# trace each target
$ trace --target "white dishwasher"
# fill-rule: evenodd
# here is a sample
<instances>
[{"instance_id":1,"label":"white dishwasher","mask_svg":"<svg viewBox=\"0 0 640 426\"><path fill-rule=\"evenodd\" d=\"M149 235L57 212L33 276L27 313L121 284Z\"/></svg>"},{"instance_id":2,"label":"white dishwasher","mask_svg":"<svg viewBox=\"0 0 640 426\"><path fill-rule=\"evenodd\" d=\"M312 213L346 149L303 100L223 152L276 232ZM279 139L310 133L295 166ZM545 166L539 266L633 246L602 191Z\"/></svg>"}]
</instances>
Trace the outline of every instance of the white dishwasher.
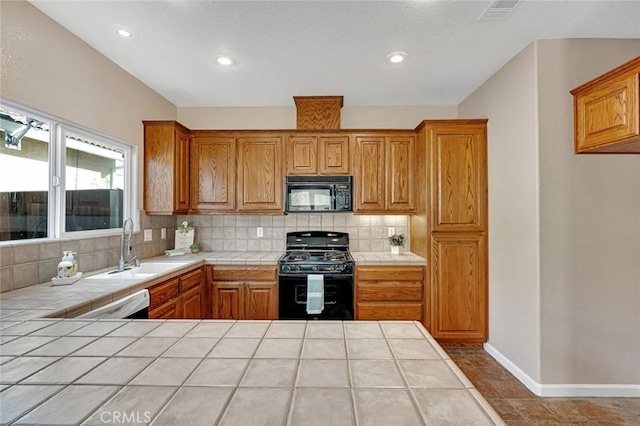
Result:
<instances>
[{"instance_id":1,"label":"white dishwasher","mask_svg":"<svg viewBox=\"0 0 640 426\"><path fill-rule=\"evenodd\" d=\"M77 318L94 319L148 319L148 310L150 303L149 291L145 289L111 303L88 312L77 317Z\"/></svg>"}]
</instances>

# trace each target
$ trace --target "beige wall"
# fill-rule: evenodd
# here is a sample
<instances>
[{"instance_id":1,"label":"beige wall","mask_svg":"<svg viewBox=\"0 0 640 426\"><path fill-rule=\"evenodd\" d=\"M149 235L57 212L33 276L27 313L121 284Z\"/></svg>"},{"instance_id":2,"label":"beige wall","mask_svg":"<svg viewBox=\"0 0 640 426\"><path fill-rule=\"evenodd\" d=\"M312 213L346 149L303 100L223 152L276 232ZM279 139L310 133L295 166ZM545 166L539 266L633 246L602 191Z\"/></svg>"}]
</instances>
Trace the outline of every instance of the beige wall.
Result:
<instances>
[{"instance_id":1,"label":"beige wall","mask_svg":"<svg viewBox=\"0 0 640 426\"><path fill-rule=\"evenodd\" d=\"M45 15L26 1L1 1L0 6L1 68L0 73L0 97L55 116L133 145L142 147L143 133L142 120L176 119L176 107L111 61ZM142 149L138 161L138 207L142 207Z\"/></svg>"},{"instance_id":2,"label":"beige wall","mask_svg":"<svg viewBox=\"0 0 640 426\"><path fill-rule=\"evenodd\" d=\"M537 183L538 179L536 101L535 48L533 44L526 48L459 105L460 118L488 118L489 233L489 343L537 382L540 378L539 257L539 240Z\"/></svg>"},{"instance_id":3,"label":"beige wall","mask_svg":"<svg viewBox=\"0 0 640 426\"><path fill-rule=\"evenodd\" d=\"M26 1L0 1L0 96L5 99L65 120L122 141L139 147L137 180L138 208L142 208L142 168L143 120L176 119L176 107L49 18ZM66 239L32 242L16 241L0 246L0 293L46 281L54 276L62 251L71 250L78 252L79 268L84 272L116 265L119 254L119 237ZM159 239L161 226L168 228L170 237L175 226L173 218L148 217L141 214L141 227L154 229L154 241L143 243L140 234L136 234L135 253L141 257L159 255L172 241Z\"/></svg>"},{"instance_id":4,"label":"beige wall","mask_svg":"<svg viewBox=\"0 0 640 426\"><path fill-rule=\"evenodd\" d=\"M640 40L549 40L539 42L538 57L539 91L540 171L542 379L544 383L593 383L640 384L640 155L573 155L573 122L571 89L640 54Z\"/></svg>"},{"instance_id":5,"label":"beige wall","mask_svg":"<svg viewBox=\"0 0 640 426\"><path fill-rule=\"evenodd\" d=\"M541 40L528 47L486 82L459 106L460 117L489 117L490 321L490 345L540 385L640 385L640 216L640 158L635 155L573 155L573 122L571 89L636 56L640 51L640 40Z\"/></svg>"},{"instance_id":6,"label":"beige wall","mask_svg":"<svg viewBox=\"0 0 640 426\"><path fill-rule=\"evenodd\" d=\"M292 107L259 107L251 108L231 107L227 108L221 107L179 107L177 113L178 121L187 127L194 130L199 129L296 129L296 110L291 99ZM352 107L344 106L341 111L341 129L387 129L391 128L408 129L414 129L423 119L458 118L457 106L389 106L367 107Z\"/></svg>"}]
</instances>

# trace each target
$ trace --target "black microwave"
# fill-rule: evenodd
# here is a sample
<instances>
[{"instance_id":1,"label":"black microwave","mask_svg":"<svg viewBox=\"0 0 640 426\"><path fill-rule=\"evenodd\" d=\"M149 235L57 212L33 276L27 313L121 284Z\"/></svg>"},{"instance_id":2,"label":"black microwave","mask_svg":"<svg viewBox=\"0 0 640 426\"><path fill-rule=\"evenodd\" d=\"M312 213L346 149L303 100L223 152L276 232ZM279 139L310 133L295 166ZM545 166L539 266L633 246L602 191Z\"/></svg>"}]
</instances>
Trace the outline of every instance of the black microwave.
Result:
<instances>
[{"instance_id":1,"label":"black microwave","mask_svg":"<svg viewBox=\"0 0 640 426\"><path fill-rule=\"evenodd\" d=\"M352 176L287 176L285 182L285 212L345 212L352 211Z\"/></svg>"}]
</instances>

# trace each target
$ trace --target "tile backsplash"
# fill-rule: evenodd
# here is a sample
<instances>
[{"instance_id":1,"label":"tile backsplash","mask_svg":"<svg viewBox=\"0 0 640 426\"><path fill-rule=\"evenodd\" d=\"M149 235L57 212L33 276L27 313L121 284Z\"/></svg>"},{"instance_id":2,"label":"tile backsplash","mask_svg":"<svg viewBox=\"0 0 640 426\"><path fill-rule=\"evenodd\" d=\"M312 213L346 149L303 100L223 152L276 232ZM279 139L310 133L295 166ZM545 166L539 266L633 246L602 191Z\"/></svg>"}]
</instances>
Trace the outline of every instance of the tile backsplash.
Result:
<instances>
[{"instance_id":1,"label":"tile backsplash","mask_svg":"<svg viewBox=\"0 0 640 426\"><path fill-rule=\"evenodd\" d=\"M141 231L134 234L133 254L142 259L163 254L164 250L174 248L174 236L177 225L186 220L196 229L195 240L201 243L204 251L284 251L286 232L309 230L330 230L350 233L350 251L389 251L387 227L394 227L397 234L405 234L409 247L408 215L356 215L349 213L321 214L259 215L201 215L177 216L148 216L141 212ZM116 266L119 258L120 234L108 236L83 238L70 238L5 242L0 245L0 292L5 292L49 281L55 274L63 251L69 250L77 253L79 270L85 273ZM143 229L152 229L153 241L143 242ZM167 228L167 239L161 240L161 228ZM257 238L257 227L263 227L263 238Z\"/></svg>"},{"instance_id":2,"label":"tile backsplash","mask_svg":"<svg viewBox=\"0 0 640 426\"><path fill-rule=\"evenodd\" d=\"M355 215L351 213L311 214L305 212L286 215L199 215L177 216L176 225L186 221L195 228L195 241L200 242L204 251L285 251L286 232L313 230L328 230L350 233L350 251L389 251L388 234L388 227L395 227L395 234L403 234L408 238L405 247L409 247L408 216L404 215ZM257 238L257 227L263 227L263 237Z\"/></svg>"},{"instance_id":3,"label":"tile backsplash","mask_svg":"<svg viewBox=\"0 0 640 426\"><path fill-rule=\"evenodd\" d=\"M61 259L63 251L72 251L78 253L74 256L78 261L78 270L84 272L89 272L110 267L116 267L120 252L120 234L102 237L50 239L6 242L0 245L0 292L5 292L49 281L57 272L57 266ZM140 219L141 229L152 229L153 237L152 241L144 242L142 232L134 233L133 254L141 259L161 255L167 248L173 248L176 223L175 216L148 216L141 212ZM167 228L167 239L161 240L161 231L162 227Z\"/></svg>"}]
</instances>

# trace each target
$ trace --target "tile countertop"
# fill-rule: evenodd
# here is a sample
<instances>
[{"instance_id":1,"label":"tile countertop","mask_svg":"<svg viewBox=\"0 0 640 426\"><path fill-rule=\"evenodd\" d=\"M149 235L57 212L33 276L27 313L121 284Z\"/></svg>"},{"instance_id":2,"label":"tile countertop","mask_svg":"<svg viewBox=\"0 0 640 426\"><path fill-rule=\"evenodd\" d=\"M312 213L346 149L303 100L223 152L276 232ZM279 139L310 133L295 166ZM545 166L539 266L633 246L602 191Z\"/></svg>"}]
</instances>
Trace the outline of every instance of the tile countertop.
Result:
<instances>
[{"instance_id":1,"label":"tile countertop","mask_svg":"<svg viewBox=\"0 0 640 426\"><path fill-rule=\"evenodd\" d=\"M162 425L180 424L253 425L408 425L504 425L502 420L419 322L260 321L170 320L166 321L138 320L96 321L37 319L23 322L3 329L0 364L0 424L88 424L116 423L114 415L127 415L130 423Z\"/></svg>"},{"instance_id":2,"label":"tile countertop","mask_svg":"<svg viewBox=\"0 0 640 426\"><path fill-rule=\"evenodd\" d=\"M35 318L52 317L75 317L171 278L202 265L275 265L284 252L200 252L202 253L171 257L160 256L143 260L143 269L145 264L161 266L161 272L154 270L150 273L134 275L130 274L119 274L107 275L114 267L88 274L74 284L65 286L52 286L50 282L0 294L0 319L4 322L17 322ZM380 252L351 252L357 265L426 265L425 259L407 251L398 256Z\"/></svg>"}]
</instances>

